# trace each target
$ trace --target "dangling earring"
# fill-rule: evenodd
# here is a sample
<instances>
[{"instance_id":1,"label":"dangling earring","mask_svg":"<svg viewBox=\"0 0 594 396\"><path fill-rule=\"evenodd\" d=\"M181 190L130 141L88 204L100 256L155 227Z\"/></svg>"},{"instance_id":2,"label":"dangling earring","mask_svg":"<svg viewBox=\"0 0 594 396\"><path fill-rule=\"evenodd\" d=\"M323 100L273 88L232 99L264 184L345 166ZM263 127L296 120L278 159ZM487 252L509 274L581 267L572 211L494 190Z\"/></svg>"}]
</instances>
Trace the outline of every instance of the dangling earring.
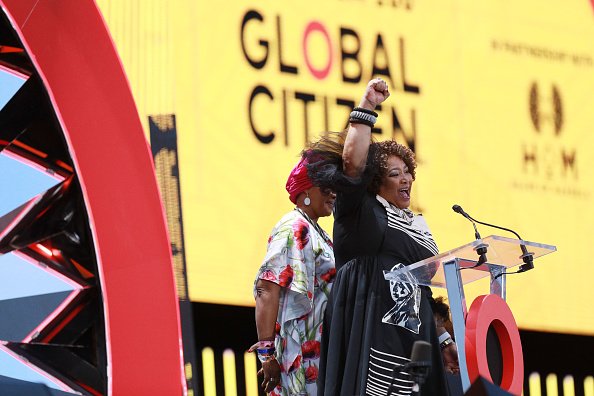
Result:
<instances>
[{"instance_id":1,"label":"dangling earring","mask_svg":"<svg viewBox=\"0 0 594 396\"><path fill-rule=\"evenodd\" d=\"M305 206L309 206L311 203L311 198L310 200L307 190L306 192L306 196L303 202Z\"/></svg>"}]
</instances>

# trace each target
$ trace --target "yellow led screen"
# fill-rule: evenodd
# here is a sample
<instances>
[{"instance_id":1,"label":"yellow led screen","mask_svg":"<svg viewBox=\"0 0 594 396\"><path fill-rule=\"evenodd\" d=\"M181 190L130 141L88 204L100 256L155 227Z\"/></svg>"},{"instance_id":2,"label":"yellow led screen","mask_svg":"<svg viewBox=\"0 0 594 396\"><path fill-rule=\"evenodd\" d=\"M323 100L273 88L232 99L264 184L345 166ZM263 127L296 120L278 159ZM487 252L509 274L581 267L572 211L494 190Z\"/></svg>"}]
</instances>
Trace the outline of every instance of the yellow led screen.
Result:
<instances>
[{"instance_id":1,"label":"yellow led screen","mask_svg":"<svg viewBox=\"0 0 594 396\"><path fill-rule=\"evenodd\" d=\"M524 239L558 246L558 252L535 261L536 270L508 277L508 301L521 328L594 334L594 314L588 302L594 300L589 247L593 222L594 148L594 11L589 1L433 1L397 0L255 1L239 0L223 2L187 1L166 2L153 0L137 11L100 2L130 79L143 121L150 115L176 114L180 179L189 292L190 300L239 305L253 305L252 281L265 252L268 233L283 214L292 209L283 185L305 142L327 131L344 128L350 109L372 76L383 76L390 84L392 96L381 108L375 137L380 140L394 138L411 146L417 154L419 166L413 192L413 209L424 213L442 251L472 241L472 225L450 209L458 203L475 218L517 230ZM467 302L488 290L488 283L480 281L467 288ZM512 235L480 226L481 235ZM323 227L331 232L331 218L322 220ZM128 18L135 19L131 27L122 22Z\"/></svg>"}]
</instances>

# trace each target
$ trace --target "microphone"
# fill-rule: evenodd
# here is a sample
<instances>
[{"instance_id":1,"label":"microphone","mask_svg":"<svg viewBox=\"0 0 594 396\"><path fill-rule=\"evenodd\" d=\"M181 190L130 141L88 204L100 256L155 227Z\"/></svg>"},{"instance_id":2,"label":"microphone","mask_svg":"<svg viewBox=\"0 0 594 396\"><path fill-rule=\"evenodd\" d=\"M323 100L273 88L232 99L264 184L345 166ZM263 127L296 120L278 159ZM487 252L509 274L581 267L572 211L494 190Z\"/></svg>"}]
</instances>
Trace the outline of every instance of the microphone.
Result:
<instances>
[{"instance_id":1,"label":"microphone","mask_svg":"<svg viewBox=\"0 0 594 396\"><path fill-rule=\"evenodd\" d=\"M524 272L534 268L533 259L533 253L529 252L526 247L522 242L520 246L522 253L521 257L524 263L520 266L517 272L518 273ZM487 226L506 231L513 233L520 241L524 241L523 240L518 233L510 229L503 227L479 221L474 219L469 215L458 205L453 205L452 209L456 212L461 214L465 217L471 221Z\"/></svg>"},{"instance_id":2,"label":"microphone","mask_svg":"<svg viewBox=\"0 0 594 396\"><path fill-rule=\"evenodd\" d=\"M417 393L429 374L432 363L431 351L432 347L429 342L419 340L414 342L411 353L411 357L409 362L403 365L395 365L392 374L392 380L387 391L387 395L390 395L394 380L396 376L396 372L399 371L405 372L411 376L414 383L413 388L413 392Z\"/></svg>"},{"instance_id":3,"label":"microphone","mask_svg":"<svg viewBox=\"0 0 594 396\"><path fill-rule=\"evenodd\" d=\"M456 204L451 207L455 212L460 214L472 223L475 231L475 239L480 240L482 239L478 231L475 221L463 210L461 206ZM476 251L479 256L479 260L478 260L477 264L469 268L474 268L479 266L487 262L487 256L486 258L487 249L487 245L482 243L476 247Z\"/></svg>"}]
</instances>

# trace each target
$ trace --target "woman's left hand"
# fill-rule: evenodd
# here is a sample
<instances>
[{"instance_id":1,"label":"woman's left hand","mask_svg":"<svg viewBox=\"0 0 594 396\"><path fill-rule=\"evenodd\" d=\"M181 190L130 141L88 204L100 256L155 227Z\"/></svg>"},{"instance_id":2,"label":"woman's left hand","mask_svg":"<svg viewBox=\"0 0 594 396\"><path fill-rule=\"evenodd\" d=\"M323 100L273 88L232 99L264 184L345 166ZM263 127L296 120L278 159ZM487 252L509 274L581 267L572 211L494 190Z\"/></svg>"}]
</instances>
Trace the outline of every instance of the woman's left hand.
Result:
<instances>
[{"instance_id":1,"label":"woman's left hand","mask_svg":"<svg viewBox=\"0 0 594 396\"><path fill-rule=\"evenodd\" d=\"M442 357L445 369L447 373L455 374L459 373L459 366L457 348L455 342L445 347L442 351Z\"/></svg>"},{"instance_id":2,"label":"woman's left hand","mask_svg":"<svg viewBox=\"0 0 594 396\"><path fill-rule=\"evenodd\" d=\"M279 364L277 360L274 358L262 363L262 368L258 371L258 376L263 376L263 381L261 384L262 389L268 394L276 387L280 385L281 370Z\"/></svg>"}]
</instances>

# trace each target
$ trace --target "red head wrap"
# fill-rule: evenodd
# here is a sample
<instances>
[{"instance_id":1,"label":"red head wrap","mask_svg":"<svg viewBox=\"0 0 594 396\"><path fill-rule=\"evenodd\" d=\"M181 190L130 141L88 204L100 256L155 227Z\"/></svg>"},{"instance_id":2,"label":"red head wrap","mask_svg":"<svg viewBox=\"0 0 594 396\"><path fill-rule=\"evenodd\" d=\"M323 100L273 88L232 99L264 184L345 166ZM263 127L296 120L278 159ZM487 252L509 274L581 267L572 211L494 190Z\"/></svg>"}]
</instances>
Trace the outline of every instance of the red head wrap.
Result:
<instances>
[{"instance_id":1,"label":"red head wrap","mask_svg":"<svg viewBox=\"0 0 594 396\"><path fill-rule=\"evenodd\" d=\"M286 185L286 189L288 192L292 203L296 204L297 198L299 194L313 186L313 184L308 175L306 166L308 163L306 159L302 158L296 166L294 167L289 176Z\"/></svg>"}]
</instances>

